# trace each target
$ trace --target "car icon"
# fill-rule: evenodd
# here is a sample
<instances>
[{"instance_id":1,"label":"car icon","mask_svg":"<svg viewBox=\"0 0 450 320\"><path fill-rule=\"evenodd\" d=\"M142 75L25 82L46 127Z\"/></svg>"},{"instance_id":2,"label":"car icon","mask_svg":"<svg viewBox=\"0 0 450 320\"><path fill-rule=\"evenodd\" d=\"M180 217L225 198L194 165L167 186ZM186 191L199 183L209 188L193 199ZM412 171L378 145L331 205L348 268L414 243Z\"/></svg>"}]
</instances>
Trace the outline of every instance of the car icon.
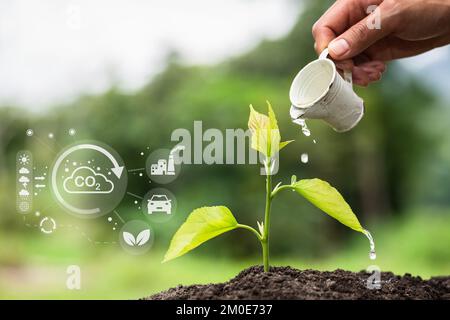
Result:
<instances>
[{"instance_id":1,"label":"car icon","mask_svg":"<svg viewBox=\"0 0 450 320\"><path fill-rule=\"evenodd\" d=\"M152 214L158 212L164 212L167 214L171 214L171 212L172 206L170 198L169 200L166 195L153 195L148 201L147 208L148 214Z\"/></svg>"}]
</instances>

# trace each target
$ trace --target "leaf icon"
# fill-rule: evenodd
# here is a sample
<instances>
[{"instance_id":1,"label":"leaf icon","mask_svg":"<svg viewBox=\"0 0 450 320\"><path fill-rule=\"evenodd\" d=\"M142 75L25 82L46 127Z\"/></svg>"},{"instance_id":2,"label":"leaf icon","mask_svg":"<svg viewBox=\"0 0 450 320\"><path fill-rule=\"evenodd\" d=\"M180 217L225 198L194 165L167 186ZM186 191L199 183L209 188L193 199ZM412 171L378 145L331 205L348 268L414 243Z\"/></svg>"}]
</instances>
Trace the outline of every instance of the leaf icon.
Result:
<instances>
[{"instance_id":1,"label":"leaf icon","mask_svg":"<svg viewBox=\"0 0 450 320\"><path fill-rule=\"evenodd\" d=\"M134 246L136 245L136 241L134 237L131 233L127 232L124 231L122 235L123 235L124 242L130 246Z\"/></svg>"},{"instance_id":2,"label":"leaf icon","mask_svg":"<svg viewBox=\"0 0 450 320\"><path fill-rule=\"evenodd\" d=\"M149 241L150 237L150 229L146 229L142 231L141 231L136 238L136 244L139 246L141 246L145 244Z\"/></svg>"}]
</instances>

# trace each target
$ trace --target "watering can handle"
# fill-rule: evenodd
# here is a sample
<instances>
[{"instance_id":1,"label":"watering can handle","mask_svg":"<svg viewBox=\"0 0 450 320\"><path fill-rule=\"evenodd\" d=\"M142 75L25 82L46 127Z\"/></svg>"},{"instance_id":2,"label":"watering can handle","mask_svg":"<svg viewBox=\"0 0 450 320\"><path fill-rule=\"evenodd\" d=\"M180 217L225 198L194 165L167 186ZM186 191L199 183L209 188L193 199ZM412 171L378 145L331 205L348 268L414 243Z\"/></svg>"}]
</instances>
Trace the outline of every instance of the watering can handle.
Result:
<instances>
[{"instance_id":1,"label":"watering can handle","mask_svg":"<svg viewBox=\"0 0 450 320\"><path fill-rule=\"evenodd\" d=\"M343 70L343 73L345 81L346 81L352 85L352 72L349 70ZM326 59L329 54L329 52L328 48L325 48L319 56L319 59Z\"/></svg>"}]
</instances>

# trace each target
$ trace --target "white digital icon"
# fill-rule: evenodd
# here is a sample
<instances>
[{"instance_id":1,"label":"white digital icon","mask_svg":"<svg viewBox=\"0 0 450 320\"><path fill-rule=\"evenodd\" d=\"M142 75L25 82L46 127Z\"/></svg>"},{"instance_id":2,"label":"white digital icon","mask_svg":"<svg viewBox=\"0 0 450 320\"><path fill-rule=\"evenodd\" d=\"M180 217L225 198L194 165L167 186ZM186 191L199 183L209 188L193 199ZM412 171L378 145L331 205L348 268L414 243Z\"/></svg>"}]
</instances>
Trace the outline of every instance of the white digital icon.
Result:
<instances>
[{"instance_id":1,"label":"white digital icon","mask_svg":"<svg viewBox=\"0 0 450 320\"><path fill-rule=\"evenodd\" d=\"M54 219L49 217L45 217L40 221L39 228L40 226L40 231L45 234L49 234L53 233L56 229L56 223Z\"/></svg>"},{"instance_id":2,"label":"white digital icon","mask_svg":"<svg viewBox=\"0 0 450 320\"><path fill-rule=\"evenodd\" d=\"M156 194L151 197L151 199L148 199L147 210L148 214L152 214L158 212L165 212L165 213L170 215L171 213L172 207L171 200L165 195L158 195Z\"/></svg>"},{"instance_id":3,"label":"white digital icon","mask_svg":"<svg viewBox=\"0 0 450 320\"><path fill-rule=\"evenodd\" d=\"M87 217L96 217L110 212L115 209L122 199L126 192L127 178L127 171L119 154L109 146L99 142L94 141L74 144L67 147L62 150L57 157L52 167L49 182L52 193L59 205L72 214L78 217L82 216ZM46 183L39 182L43 187Z\"/></svg>"},{"instance_id":4,"label":"white digital icon","mask_svg":"<svg viewBox=\"0 0 450 320\"><path fill-rule=\"evenodd\" d=\"M30 155L25 153L22 155L20 155L18 160L20 164L25 165L26 165L30 164L31 158L30 160Z\"/></svg>"},{"instance_id":5,"label":"white digital icon","mask_svg":"<svg viewBox=\"0 0 450 320\"><path fill-rule=\"evenodd\" d=\"M31 207L29 203L30 202L22 201L18 203L17 206L20 212L21 212L25 213L30 211Z\"/></svg>"},{"instance_id":6,"label":"white digital icon","mask_svg":"<svg viewBox=\"0 0 450 320\"><path fill-rule=\"evenodd\" d=\"M73 194L107 194L111 193L114 189L114 184L111 180L107 179L105 175L95 172L91 167L81 166L73 171L71 175L64 180L63 185L64 190L68 193Z\"/></svg>"},{"instance_id":7,"label":"white digital icon","mask_svg":"<svg viewBox=\"0 0 450 320\"><path fill-rule=\"evenodd\" d=\"M18 181L25 187L27 186L27 185L30 181L30 179L24 176L21 176Z\"/></svg>"},{"instance_id":8,"label":"white digital icon","mask_svg":"<svg viewBox=\"0 0 450 320\"><path fill-rule=\"evenodd\" d=\"M181 150L184 150L184 146L176 146L176 147L172 149L169 153L168 159L158 159L157 163L153 164L151 164L151 168L150 169L151 175L161 176L162 175L175 175L175 166L174 153Z\"/></svg>"},{"instance_id":9,"label":"white digital icon","mask_svg":"<svg viewBox=\"0 0 450 320\"><path fill-rule=\"evenodd\" d=\"M24 167L20 168L19 173L19 174L26 175L24 174L29 174L30 172L27 168Z\"/></svg>"},{"instance_id":10,"label":"white digital icon","mask_svg":"<svg viewBox=\"0 0 450 320\"><path fill-rule=\"evenodd\" d=\"M24 197L28 197L30 195L28 191L24 189L23 189L19 191L19 196Z\"/></svg>"},{"instance_id":11,"label":"white digital icon","mask_svg":"<svg viewBox=\"0 0 450 320\"><path fill-rule=\"evenodd\" d=\"M129 232L123 231L122 233L123 239L127 245L132 246L130 247L142 246L146 244L149 240L150 238L150 229L146 229L142 231L135 237Z\"/></svg>"}]
</instances>

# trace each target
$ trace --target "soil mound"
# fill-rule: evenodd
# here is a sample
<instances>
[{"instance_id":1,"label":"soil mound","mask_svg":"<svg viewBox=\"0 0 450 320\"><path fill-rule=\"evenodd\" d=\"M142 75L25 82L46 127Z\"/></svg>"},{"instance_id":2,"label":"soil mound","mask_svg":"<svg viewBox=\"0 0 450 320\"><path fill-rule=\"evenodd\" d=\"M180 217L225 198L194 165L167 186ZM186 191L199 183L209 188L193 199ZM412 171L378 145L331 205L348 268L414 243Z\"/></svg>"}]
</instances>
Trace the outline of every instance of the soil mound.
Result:
<instances>
[{"instance_id":1,"label":"soil mound","mask_svg":"<svg viewBox=\"0 0 450 320\"><path fill-rule=\"evenodd\" d=\"M288 267L271 267L270 272L264 273L261 266L254 266L240 272L236 277L224 283L201 285L178 286L146 298L156 300L191 300L228 299L232 300L243 299L253 300L266 299L325 299L329 300L340 299L439 299L450 300L450 276L436 277L426 280L407 274L399 276L389 272L381 272L381 289L367 289L367 281L370 275L363 271L356 273L338 269L331 272L325 272L313 270L299 270Z\"/></svg>"}]
</instances>

